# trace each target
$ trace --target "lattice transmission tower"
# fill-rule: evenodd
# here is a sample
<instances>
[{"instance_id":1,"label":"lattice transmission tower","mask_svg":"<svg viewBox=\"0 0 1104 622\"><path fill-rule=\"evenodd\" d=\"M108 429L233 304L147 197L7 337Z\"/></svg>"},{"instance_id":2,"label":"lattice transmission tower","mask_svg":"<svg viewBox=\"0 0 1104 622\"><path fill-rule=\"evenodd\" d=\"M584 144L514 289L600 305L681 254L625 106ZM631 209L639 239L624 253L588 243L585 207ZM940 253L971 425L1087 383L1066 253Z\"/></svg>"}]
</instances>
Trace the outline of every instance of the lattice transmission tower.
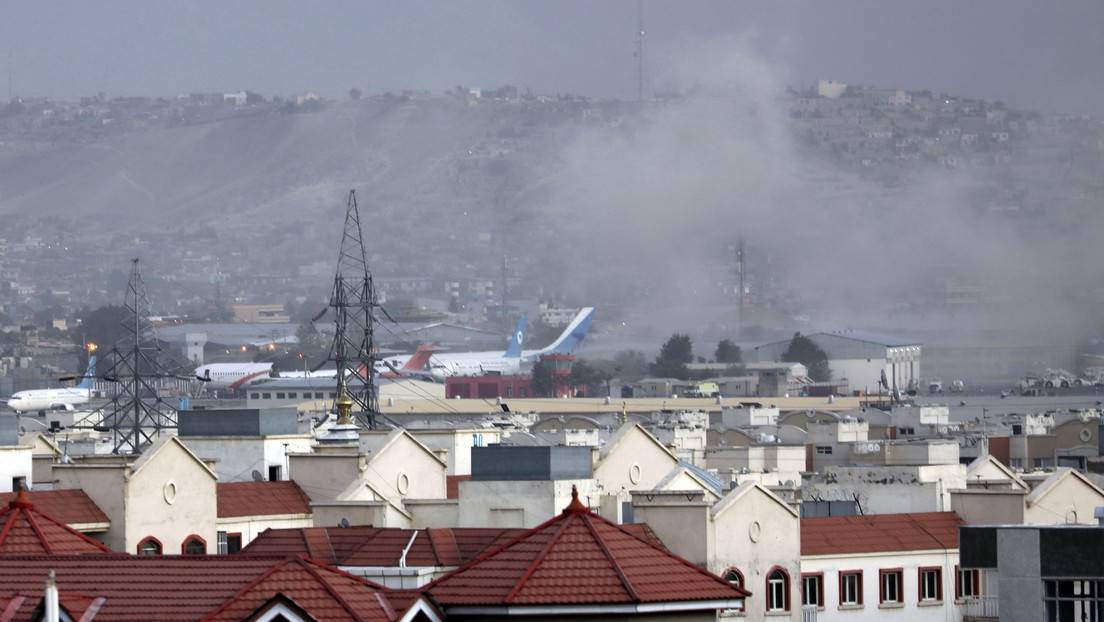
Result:
<instances>
[{"instance_id":1,"label":"lattice transmission tower","mask_svg":"<svg viewBox=\"0 0 1104 622\"><path fill-rule=\"evenodd\" d=\"M112 432L114 453L139 453L164 431L177 427L177 409L162 398L160 387L162 379L179 377L165 372L158 363L159 346L156 334L149 318L150 307L139 267L139 259L133 259L124 303L125 315L122 324L128 335L109 352L110 364L102 378L112 383L111 400L104 408L104 416L99 429Z\"/></svg>"},{"instance_id":2,"label":"lattice transmission tower","mask_svg":"<svg viewBox=\"0 0 1104 622\"><path fill-rule=\"evenodd\" d=\"M344 225L333 286L327 310L334 313L335 334L327 360L334 362L337 372L337 388L339 394L344 384L349 397L359 410L356 414L357 425L371 429L379 427L379 412L378 393L375 381L375 348L374 337L375 313L378 306L372 276L368 268L361 224L355 190L349 190Z\"/></svg>"}]
</instances>

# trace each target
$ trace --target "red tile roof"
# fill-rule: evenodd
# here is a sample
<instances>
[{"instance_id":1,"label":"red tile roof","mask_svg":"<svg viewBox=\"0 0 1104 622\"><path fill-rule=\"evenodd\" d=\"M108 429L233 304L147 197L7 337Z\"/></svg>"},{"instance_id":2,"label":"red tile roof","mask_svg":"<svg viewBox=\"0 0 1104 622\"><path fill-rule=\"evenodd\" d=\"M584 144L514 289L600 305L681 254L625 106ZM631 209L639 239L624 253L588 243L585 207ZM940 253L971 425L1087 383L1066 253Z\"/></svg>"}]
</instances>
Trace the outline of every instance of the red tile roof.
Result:
<instances>
[{"instance_id":1,"label":"red tile roof","mask_svg":"<svg viewBox=\"0 0 1104 622\"><path fill-rule=\"evenodd\" d=\"M283 529L267 529L244 548L242 553L277 556L304 555L325 563L346 566L397 566L404 550L417 530L407 556L407 566L458 566L472 559L490 547L502 543L526 532L522 529L480 528L424 529L380 528L368 526L354 526L348 528L326 527Z\"/></svg>"},{"instance_id":2,"label":"red tile roof","mask_svg":"<svg viewBox=\"0 0 1104 622\"><path fill-rule=\"evenodd\" d=\"M246 482L217 483L217 514L219 518L297 514L312 514L310 499L294 481L252 481Z\"/></svg>"},{"instance_id":3,"label":"red tile roof","mask_svg":"<svg viewBox=\"0 0 1104 622\"><path fill-rule=\"evenodd\" d=\"M933 512L830 517L802 518L801 523L801 555L824 555L861 553L957 549L959 545L959 527L963 522L954 512Z\"/></svg>"},{"instance_id":4,"label":"red tile roof","mask_svg":"<svg viewBox=\"0 0 1104 622\"><path fill-rule=\"evenodd\" d=\"M36 509L57 519L68 525L82 525L104 523L110 523L110 519L87 495L82 489L60 489L45 491L26 491L27 499L34 504ZM0 504L5 505L16 498L16 493L0 493Z\"/></svg>"},{"instance_id":5,"label":"red tile roof","mask_svg":"<svg viewBox=\"0 0 1104 622\"><path fill-rule=\"evenodd\" d=\"M0 557L0 610L10 607L12 621L27 621L42 598L42 589L50 570L55 570L63 602L71 602L75 608L92 598L104 598L97 619L129 621L161 620L166 622L206 620L240 620L280 595L297 604L318 622L344 621L391 622L398 619L413 600L403 593L392 603L385 588L304 559L283 560L245 556L151 556L99 555L81 556Z\"/></svg>"},{"instance_id":6,"label":"red tile roof","mask_svg":"<svg viewBox=\"0 0 1104 622\"><path fill-rule=\"evenodd\" d=\"M576 497L563 513L518 537L481 555L471 562L439 579L425 588L437 602L445 606L595 605L686 602L691 601L735 601L743 599L748 593L672 554L653 543L591 512Z\"/></svg>"},{"instance_id":7,"label":"red tile roof","mask_svg":"<svg viewBox=\"0 0 1104 622\"><path fill-rule=\"evenodd\" d=\"M30 494L21 491L0 512L0 555L22 555L55 554L63 555L97 553L111 553L110 549L101 543L67 526L64 522L38 510L30 500Z\"/></svg>"}]
</instances>

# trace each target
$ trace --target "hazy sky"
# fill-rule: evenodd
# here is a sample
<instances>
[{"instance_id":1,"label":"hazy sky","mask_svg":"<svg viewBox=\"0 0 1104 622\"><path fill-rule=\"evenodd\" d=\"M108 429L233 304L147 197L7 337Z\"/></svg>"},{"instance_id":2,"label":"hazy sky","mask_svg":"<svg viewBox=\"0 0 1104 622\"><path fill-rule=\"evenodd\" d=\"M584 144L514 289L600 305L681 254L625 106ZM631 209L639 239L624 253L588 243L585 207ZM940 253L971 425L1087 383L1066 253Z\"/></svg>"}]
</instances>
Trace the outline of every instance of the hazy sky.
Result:
<instances>
[{"instance_id":1,"label":"hazy sky","mask_svg":"<svg viewBox=\"0 0 1104 622\"><path fill-rule=\"evenodd\" d=\"M166 2L153 0L79 1L0 0L0 91L6 96L9 65L14 93L67 98L103 91L110 95L157 94L248 88L267 94L287 94L312 89L330 96L344 95L352 85L370 91L423 87L438 91L456 84L490 86L511 83L542 92L575 92L595 96L629 97L633 92L633 56L637 6L636 0L504 0L500 1L420 0L299 2L268 0ZM664 89L664 66L685 47L701 40L738 39L764 56L792 84L805 85L822 76L857 83L934 89L990 98L1040 110L1104 111L1104 1L1063 0L1054 4L1032 0L822 1L644 0L651 89Z\"/></svg>"}]
</instances>

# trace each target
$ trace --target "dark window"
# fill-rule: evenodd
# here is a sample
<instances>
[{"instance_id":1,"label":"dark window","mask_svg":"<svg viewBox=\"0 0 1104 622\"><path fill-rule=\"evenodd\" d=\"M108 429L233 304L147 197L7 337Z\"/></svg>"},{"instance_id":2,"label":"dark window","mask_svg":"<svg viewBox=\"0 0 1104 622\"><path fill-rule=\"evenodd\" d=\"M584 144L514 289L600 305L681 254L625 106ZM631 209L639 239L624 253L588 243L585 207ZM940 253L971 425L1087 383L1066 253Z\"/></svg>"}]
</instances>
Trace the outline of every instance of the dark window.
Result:
<instances>
[{"instance_id":1,"label":"dark window","mask_svg":"<svg viewBox=\"0 0 1104 622\"><path fill-rule=\"evenodd\" d=\"M725 581L739 588L743 588L744 584L744 578L741 572L735 568L730 568L724 573L723 577Z\"/></svg>"},{"instance_id":2,"label":"dark window","mask_svg":"<svg viewBox=\"0 0 1104 622\"><path fill-rule=\"evenodd\" d=\"M138 543L137 550L138 554L144 556L153 556L162 555L162 546L159 540L150 536L142 540Z\"/></svg>"},{"instance_id":3,"label":"dark window","mask_svg":"<svg viewBox=\"0 0 1104 622\"><path fill-rule=\"evenodd\" d=\"M276 395L276 399L285 399L286 395L282 392L278 392L274 395Z\"/></svg>"},{"instance_id":4,"label":"dark window","mask_svg":"<svg viewBox=\"0 0 1104 622\"><path fill-rule=\"evenodd\" d=\"M880 575L879 590L880 602L884 604L894 604L902 602L902 598L903 574L901 569L893 569L891 570L880 570Z\"/></svg>"},{"instance_id":5,"label":"dark window","mask_svg":"<svg viewBox=\"0 0 1104 622\"><path fill-rule=\"evenodd\" d=\"M839 574L839 603L843 606L858 606L863 604L862 571L841 571Z\"/></svg>"},{"instance_id":6,"label":"dark window","mask_svg":"<svg viewBox=\"0 0 1104 622\"><path fill-rule=\"evenodd\" d=\"M259 399L260 395L258 392L251 392L250 394L250 398L253 399Z\"/></svg>"},{"instance_id":7,"label":"dark window","mask_svg":"<svg viewBox=\"0 0 1104 622\"><path fill-rule=\"evenodd\" d=\"M17 476L12 478L12 485L11 490L14 492L18 492L26 489L26 476Z\"/></svg>"},{"instance_id":8,"label":"dark window","mask_svg":"<svg viewBox=\"0 0 1104 622\"><path fill-rule=\"evenodd\" d=\"M788 611L790 606L789 597L789 578L787 573L783 570L779 568L774 568L767 576L766 582L767 598L767 611Z\"/></svg>"},{"instance_id":9,"label":"dark window","mask_svg":"<svg viewBox=\"0 0 1104 622\"><path fill-rule=\"evenodd\" d=\"M198 536L192 535L186 539L182 547L182 553L186 555L206 555L206 542Z\"/></svg>"},{"instance_id":10,"label":"dark window","mask_svg":"<svg viewBox=\"0 0 1104 622\"><path fill-rule=\"evenodd\" d=\"M815 606L819 608L824 606L824 598L823 591L824 587L823 574L819 573L815 574L806 574L802 575L802 604L805 606Z\"/></svg>"},{"instance_id":11,"label":"dark window","mask_svg":"<svg viewBox=\"0 0 1104 622\"><path fill-rule=\"evenodd\" d=\"M296 399L298 396L297 392L288 392L287 396L288 396L289 399Z\"/></svg>"},{"instance_id":12,"label":"dark window","mask_svg":"<svg viewBox=\"0 0 1104 622\"><path fill-rule=\"evenodd\" d=\"M322 392L314 392L314 399L320 399L318 400L324 399L324 393Z\"/></svg>"},{"instance_id":13,"label":"dark window","mask_svg":"<svg viewBox=\"0 0 1104 622\"><path fill-rule=\"evenodd\" d=\"M833 455L833 447L829 446L816 446L816 453L822 455Z\"/></svg>"},{"instance_id":14,"label":"dark window","mask_svg":"<svg viewBox=\"0 0 1104 622\"><path fill-rule=\"evenodd\" d=\"M1045 614L1044 619L1048 622L1067 622L1100 621L1104 615L1104 582L1085 580L1067 579L1065 580L1044 580L1044 602Z\"/></svg>"},{"instance_id":15,"label":"dark window","mask_svg":"<svg viewBox=\"0 0 1104 622\"><path fill-rule=\"evenodd\" d=\"M265 393L262 393L262 399L271 399L271 393L267 392L263 392Z\"/></svg>"},{"instance_id":16,"label":"dark window","mask_svg":"<svg viewBox=\"0 0 1104 622\"><path fill-rule=\"evenodd\" d=\"M281 473L281 466L277 465L270 465L268 468L268 481L279 481Z\"/></svg>"},{"instance_id":17,"label":"dark window","mask_svg":"<svg viewBox=\"0 0 1104 622\"><path fill-rule=\"evenodd\" d=\"M963 569L956 567L956 574L955 593L956 599L972 598L976 598L981 595L980 582L980 570L976 569Z\"/></svg>"},{"instance_id":18,"label":"dark window","mask_svg":"<svg viewBox=\"0 0 1104 622\"><path fill-rule=\"evenodd\" d=\"M226 536L226 544L227 542L226 550L228 554L240 552L242 548L242 537L240 533L228 533Z\"/></svg>"},{"instance_id":19,"label":"dark window","mask_svg":"<svg viewBox=\"0 0 1104 622\"><path fill-rule=\"evenodd\" d=\"M942 569L937 567L919 568L919 601L942 601Z\"/></svg>"}]
</instances>

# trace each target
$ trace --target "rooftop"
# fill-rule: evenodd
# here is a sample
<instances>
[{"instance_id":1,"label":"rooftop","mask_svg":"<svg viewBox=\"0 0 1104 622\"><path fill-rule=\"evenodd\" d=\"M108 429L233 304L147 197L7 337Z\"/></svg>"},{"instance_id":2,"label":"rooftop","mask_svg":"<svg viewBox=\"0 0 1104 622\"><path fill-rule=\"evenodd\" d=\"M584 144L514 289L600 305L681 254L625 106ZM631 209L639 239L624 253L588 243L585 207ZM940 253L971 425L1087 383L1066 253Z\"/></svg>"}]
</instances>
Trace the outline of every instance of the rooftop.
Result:
<instances>
[{"instance_id":1,"label":"rooftop","mask_svg":"<svg viewBox=\"0 0 1104 622\"><path fill-rule=\"evenodd\" d=\"M49 515L70 526L79 525L110 525L110 519L82 489L59 489L44 491L25 491L26 498L40 512ZM16 499L18 493L0 493L0 504L7 504Z\"/></svg>"},{"instance_id":2,"label":"rooftop","mask_svg":"<svg viewBox=\"0 0 1104 622\"><path fill-rule=\"evenodd\" d=\"M503 607L588 605L598 606L664 603L668 612L700 608L739 608L748 593L670 553L655 543L593 513L583 505L573 490L573 500L561 514L491 550L426 587L435 601L446 607Z\"/></svg>"},{"instance_id":3,"label":"rooftop","mask_svg":"<svg viewBox=\"0 0 1104 622\"><path fill-rule=\"evenodd\" d=\"M294 514L312 514L311 500L294 481L250 481L250 482L217 483L217 514L219 518L228 518L250 516L268 516Z\"/></svg>"},{"instance_id":4,"label":"rooftop","mask_svg":"<svg viewBox=\"0 0 1104 622\"><path fill-rule=\"evenodd\" d=\"M801 519L801 555L836 555L860 553L921 551L959 549L959 527L965 523L954 512L932 512L849 516L814 517Z\"/></svg>"},{"instance_id":5,"label":"rooftop","mask_svg":"<svg viewBox=\"0 0 1104 622\"><path fill-rule=\"evenodd\" d=\"M14 496L0 514L0 556L46 554L73 555L95 553L112 553L110 549L103 544L71 528L63 521L44 513L35 507L27 493L21 492Z\"/></svg>"},{"instance_id":6,"label":"rooftop","mask_svg":"<svg viewBox=\"0 0 1104 622\"><path fill-rule=\"evenodd\" d=\"M392 622L402 616L388 599L385 588L305 559L279 559L242 556L149 556L99 555L75 556L1 557L0 564L0 610L14 614L8 619L27 622L42 599L43 588L50 570L55 570L62 607L84 608L99 600L96 619L181 621L246 619L275 599L284 599L304 610L312 619L320 622L369 621ZM70 611L72 619L82 618L82 611Z\"/></svg>"}]
</instances>

